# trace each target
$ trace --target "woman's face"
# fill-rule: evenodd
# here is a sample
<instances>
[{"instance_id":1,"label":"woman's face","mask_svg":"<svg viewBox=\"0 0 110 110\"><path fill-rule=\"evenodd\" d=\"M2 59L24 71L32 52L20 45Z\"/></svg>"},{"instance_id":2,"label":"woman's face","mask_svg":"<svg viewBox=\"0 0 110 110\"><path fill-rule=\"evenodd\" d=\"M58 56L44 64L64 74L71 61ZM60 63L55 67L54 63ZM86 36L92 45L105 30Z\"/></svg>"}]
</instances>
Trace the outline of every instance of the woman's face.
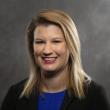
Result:
<instances>
[{"instance_id":1,"label":"woman's face","mask_svg":"<svg viewBox=\"0 0 110 110\"><path fill-rule=\"evenodd\" d=\"M40 68L42 71L47 72L52 72L52 71L56 72L60 70L65 69L67 67L69 55L69 51L66 44L62 30L57 26L52 24L48 25L41 25L37 26L37 27L34 32L34 41L33 46L35 59L36 63Z\"/></svg>"}]
</instances>

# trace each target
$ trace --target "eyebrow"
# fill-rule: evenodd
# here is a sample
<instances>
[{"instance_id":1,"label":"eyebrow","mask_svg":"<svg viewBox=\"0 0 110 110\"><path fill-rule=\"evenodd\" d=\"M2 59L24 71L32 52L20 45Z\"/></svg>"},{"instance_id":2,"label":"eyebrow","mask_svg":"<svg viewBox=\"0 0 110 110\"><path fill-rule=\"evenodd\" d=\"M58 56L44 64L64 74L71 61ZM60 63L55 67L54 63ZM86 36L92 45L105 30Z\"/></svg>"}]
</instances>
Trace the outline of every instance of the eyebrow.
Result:
<instances>
[{"instance_id":1,"label":"eyebrow","mask_svg":"<svg viewBox=\"0 0 110 110\"><path fill-rule=\"evenodd\" d=\"M55 37L51 39L58 40L63 40L65 38L61 37ZM34 38L34 40L43 40L45 39L39 38Z\"/></svg>"},{"instance_id":2,"label":"eyebrow","mask_svg":"<svg viewBox=\"0 0 110 110\"><path fill-rule=\"evenodd\" d=\"M41 38L34 38L34 40L44 40Z\"/></svg>"}]
</instances>

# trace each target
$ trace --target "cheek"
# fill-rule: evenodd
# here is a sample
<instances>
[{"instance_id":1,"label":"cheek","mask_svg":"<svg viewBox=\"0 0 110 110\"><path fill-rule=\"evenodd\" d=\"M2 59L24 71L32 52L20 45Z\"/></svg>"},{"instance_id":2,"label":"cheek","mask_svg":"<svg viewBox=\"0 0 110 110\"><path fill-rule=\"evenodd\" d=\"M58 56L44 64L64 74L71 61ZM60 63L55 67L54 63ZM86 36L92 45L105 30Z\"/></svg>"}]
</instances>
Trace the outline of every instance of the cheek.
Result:
<instances>
[{"instance_id":1,"label":"cheek","mask_svg":"<svg viewBox=\"0 0 110 110\"><path fill-rule=\"evenodd\" d=\"M63 47L63 48L57 50L57 54L58 54L61 60L67 62L69 58L69 50L68 49Z\"/></svg>"},{"instance_id":2,"label":"cheek","mask_svg":"<svg viewBox=\"0 0 110 110\"><path fill-rule=\"evenodd\" d=\"M42 50L42 48L41 47L33 46L34 54L38 56L41 54Z\"/></svg>"},{"instance_id":3,"label":"cheek","mask_svg":"<svg viewBox=\"0 0 110 110\"><path fill-rule=\"evenodd\" d=\"M57 48L56 49L56 50L59 54L64 56L68 54L69 54L69 50L67 49L66 45L62 45Z\"/></svg>"},{"instance_id":4,"label":"cheek","mask_svg":"<svg viewBox=\"0 0 110 110\"><path fill-rule=\"evenodd\" d=\"M42 49L35 46L33 46L34 54L34 56L36 64L38 64L39 66L40 62L40 58Z\"/></svg>"}]
</instances>

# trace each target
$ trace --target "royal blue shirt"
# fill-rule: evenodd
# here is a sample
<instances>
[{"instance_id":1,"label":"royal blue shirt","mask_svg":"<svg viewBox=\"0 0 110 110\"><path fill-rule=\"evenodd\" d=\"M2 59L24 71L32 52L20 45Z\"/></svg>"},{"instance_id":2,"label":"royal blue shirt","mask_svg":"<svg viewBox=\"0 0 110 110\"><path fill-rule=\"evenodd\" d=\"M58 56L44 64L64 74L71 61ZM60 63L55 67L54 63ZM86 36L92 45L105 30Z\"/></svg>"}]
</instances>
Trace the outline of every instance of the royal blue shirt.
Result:
<instances>
[{"instance_id":1,"label":"royal blue shirt","mask_svg":"<svg viewBox=\"0 0 110 110\"><path fill-rule=\"evenodd\" d=\"M61 105L63 101L65 93L65 91L60 91L62 92L52 93L44 93L40 95L39 94L38 101L38 110L60 110Z\"/></svg>"}]
</instances>

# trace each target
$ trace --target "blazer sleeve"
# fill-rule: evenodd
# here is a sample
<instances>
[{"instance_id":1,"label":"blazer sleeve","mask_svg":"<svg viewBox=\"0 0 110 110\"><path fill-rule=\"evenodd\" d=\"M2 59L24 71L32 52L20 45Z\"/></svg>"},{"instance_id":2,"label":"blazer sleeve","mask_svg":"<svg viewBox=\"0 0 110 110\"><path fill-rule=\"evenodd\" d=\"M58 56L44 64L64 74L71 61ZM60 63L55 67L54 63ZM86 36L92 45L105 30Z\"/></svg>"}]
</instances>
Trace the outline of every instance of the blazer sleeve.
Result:
<instances>
[{"instance_id":1,"label":"blazer sleeve","mask_svg":"<svg viewBox=\"0 0 110 110\"><path fill-rule=\"evenodd\" d=\"M5 97L1 106L1 110L15 110L15 106L16 104L17 98L14 88L14 86L11 86L8 91L8 92Z\"/></svg>"},{"instance_id":2,"label":"blazer sleeve","mask_svg":"<svg viewBox=\"0 0 110 110\"><path fill-rule=\"evenodd\" d=\"M90 110L110 110L110 107L109 102L107 98L107 96L105 90L102 86L96 86L95 90L94 88L94 94L93 92L92 99L93 99L91 103L92 103L92 107L91 105Z\"/></svg>"}]
</instances>

